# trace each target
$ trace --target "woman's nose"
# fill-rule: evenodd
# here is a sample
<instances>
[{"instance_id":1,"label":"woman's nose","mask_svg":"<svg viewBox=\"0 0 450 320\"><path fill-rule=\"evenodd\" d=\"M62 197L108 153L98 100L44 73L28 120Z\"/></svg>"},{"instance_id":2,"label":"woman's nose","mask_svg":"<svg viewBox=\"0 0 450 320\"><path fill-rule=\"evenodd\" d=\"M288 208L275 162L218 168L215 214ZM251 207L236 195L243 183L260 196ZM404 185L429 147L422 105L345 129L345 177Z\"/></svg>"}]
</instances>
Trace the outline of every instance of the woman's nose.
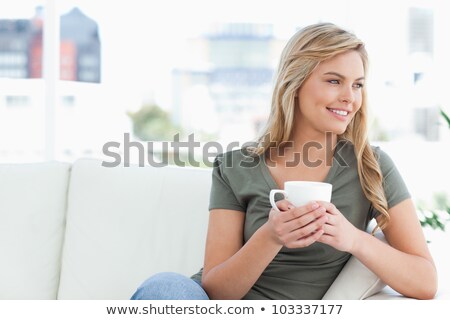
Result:
<instances>
[{"instance_id":1,"label":"woman's nose","mask_svg":"<svg viewBox=\"0 0 450 320\"><path fill-rule=\"evenodd\" d=\"M340 102L346 103L349 104L353 102L354 100L354 96L353 87L348 88L344 86L340 95Z\"/></svg>"}]
</instances>

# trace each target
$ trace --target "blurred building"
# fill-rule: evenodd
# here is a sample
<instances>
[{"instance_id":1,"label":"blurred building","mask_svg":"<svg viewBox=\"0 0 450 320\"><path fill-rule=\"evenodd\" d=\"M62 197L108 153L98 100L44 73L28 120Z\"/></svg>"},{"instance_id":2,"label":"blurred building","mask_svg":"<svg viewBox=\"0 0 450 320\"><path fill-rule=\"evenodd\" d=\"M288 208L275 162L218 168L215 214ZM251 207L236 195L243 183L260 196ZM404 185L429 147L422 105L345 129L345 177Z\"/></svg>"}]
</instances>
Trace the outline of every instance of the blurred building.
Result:
<instances>
[{"instance_id":1,"label":"blurred building","mask_svg":"<svg viewBox=\"0 0 450 320\"><path fill-rule=\"evenodd\" d=\"M411 62L410 66L410 78L413 84L413 127L414 133L421 137L427 141L439 141L439 120L440 116L439 111L439 107L434 98L434 81L432 72L434 63L434 13L432 8L425 8L411 7L408 10L408 51Z\"/></svg>"},{"instance_id":2,"label":"blurred building","mask_svg":"<svg viewBox=\"0 0 450 320\"><path fill-rule=\"evenodd\" d=\"M110 91L101 81L101 68L100 43L97 22L84 15L79 9L75 8L60 17L60 79L65 80L57 83L54 114L54 147L56 160L70 161L83 156L101 156L101 146L119 133L131 131L129 121L115 105L125 103L116 96L110 96ZM33 161L40 161L45 158L46 138L45 134L49 121L49 116L45 107L48 102L46 95L46 83L42 78L43 36L43 8L37 8L35 16L30 19L4 19L0 21L0 162ZM101 126L102 130L97 129Z\"/></svg>"},{"instance_id":3,"label":"blurred building","mask_svg":"<svg viewBox=\"0 0 450 320\"><path fill-rule=\"evenodd\" d=\"M174 87L174 96L173 115L175 121L193 132L207 128L204 119L208 119L211 127L217 134L220 141L237 141L254 138L258 131L265 122L270 106L270 99L273 76L279 54L281 50L281 41L273 36L273 26L269 24L236 23L215 25L206 34L199 38L191 40L188 44L187 51L194 52L195 60L188 63L189 67L178 68L173 71ZM204 105L198 107L199 102Z\"/></svg>"},{"instance_id":4,"label":"blurred building","mask_svg":"<svg viewBox=\"0 0 450 320\"><path fill-rule=\"evenodd\" d=\"M29 76L30 61L28 53L32 36L31 25L29 20L21 19L19 20L0 20L0 77L11 78L24 78Z\"/></svg>"},{"instance_id":5,"label":"blurred building","mask_svg":"<svg viewBox=\"0 0 450 320\"><path fill-rule=\"evenodd\" d=\"M93 20L82 13L78 8L75 8L61 17L60 27L61 31L60 35L61 39L61 79L68 80L74 80L86 82L100 82L101 78L101 73L100 43L97 23Z\"/></svg>"},{"instance_id":6,"label":"blurred building","mask_svg":"<svg viewBox=\"0 0 450 320\"><path fill-rule=\"evenodd\" d=\"M273 33L273 26L269 24L245 24L224 24L216 25L203 36L189 41L183 54L190 60L173 71L173 106L172 110L174 121L192 133L210 127L217 135L217 139L224 141L237 141L253 139L266 121L270 107L274 73L283 47L287 39L277 39ZM438 103L433 98L433 87L436 80L433 73L435 66L434 58L435 42L434 13L432 8L407 7L400 19L405 21L405 29L397 30L403 41L396 44L401 47L401 55L408 61L406 69L399 68L397 72L379 80L384 84L385 102L377 105L382 105L390 112L396 111L394 118L401 116L403 120L402 125L395 125L384 129L386 140L393 139L411 138L429 141L440 141L440 119ZM401 92L410 92L410 96L406 98ZM198 119L209 119L207 123ZM392 78L395 84L391 85Z\"/></svg>"},{"instance_id":7,"label":"blurred building","mask_svg":"<svg viewBox=\"0 0 450 320\"><path fill-rule=\"evenodd\" d=\"M82 13L77 7L60 17L60 79L67 80L99 83L101 79L101 50L97 23ZM0 77L9 78L42 78L43 32L43 8L37 8L35 16L31 19L9 20L0 20Z\"/></svg>"}]
</instances>

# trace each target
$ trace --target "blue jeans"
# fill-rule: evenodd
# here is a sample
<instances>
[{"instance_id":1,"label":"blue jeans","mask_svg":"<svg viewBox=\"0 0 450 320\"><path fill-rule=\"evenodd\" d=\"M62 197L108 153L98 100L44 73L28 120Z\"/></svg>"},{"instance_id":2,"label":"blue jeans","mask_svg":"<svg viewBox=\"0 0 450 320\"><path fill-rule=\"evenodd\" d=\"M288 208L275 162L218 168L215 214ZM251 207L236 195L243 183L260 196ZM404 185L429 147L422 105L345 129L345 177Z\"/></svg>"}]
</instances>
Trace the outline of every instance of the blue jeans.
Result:
<instances>
[{"instance_id":1,"label":"blue jeans","mask_svg":"<svg viewBox=\"0 0 450 320\"><path fill-rule=\"evenodd\" d=\"M165 272L163 273L159 273L146 280L136 291L131 298L131 300L209 300L208 296L199 283L183 275L170 272Z\"/></svg>"}]
</instances>

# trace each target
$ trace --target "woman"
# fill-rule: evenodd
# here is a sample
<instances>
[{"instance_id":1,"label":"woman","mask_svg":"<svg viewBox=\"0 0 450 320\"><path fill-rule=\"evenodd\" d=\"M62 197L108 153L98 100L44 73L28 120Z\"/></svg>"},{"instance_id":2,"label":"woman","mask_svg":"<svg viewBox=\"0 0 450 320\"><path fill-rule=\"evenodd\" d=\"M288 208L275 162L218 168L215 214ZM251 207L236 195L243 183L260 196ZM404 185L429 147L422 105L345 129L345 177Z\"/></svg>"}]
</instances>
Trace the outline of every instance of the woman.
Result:
<instances>
[{"instance_id":1,"label":"woman","mask_svg":"<svg viewBox=\"0 0 450 320\"><path fill-rule=\"evenodd\" d=\"M271 112L266 130L258 141L257 148L229 152L217 158L214 166L210 205L210 214L204 268L190 279L171 274L161 274L149 279L137 292L133 298L152 299L171 299L172 295L159 297L154 293L164 286L164 292L184 292L180 299L321 299L351 255L356 257L391 287L406 296L421 299L433 299L437 289L437 274L407 188L390 158L382 151L369 145L367 137L367 111L365 83L368 62L364 44L352 34L328 22L305 27L292 37L283 51L273 94ZM286 200L277 201L280 213L271 208L268 196L271 189L279 189L289 180L323 181L333 184L332 203L317 201L296 208ZM385 244L364 231L371 218L376 218L378 227L382 229L390 245ZM190 286L187 290L179 290L178 286Z\"/></svg>"}]
</instances>

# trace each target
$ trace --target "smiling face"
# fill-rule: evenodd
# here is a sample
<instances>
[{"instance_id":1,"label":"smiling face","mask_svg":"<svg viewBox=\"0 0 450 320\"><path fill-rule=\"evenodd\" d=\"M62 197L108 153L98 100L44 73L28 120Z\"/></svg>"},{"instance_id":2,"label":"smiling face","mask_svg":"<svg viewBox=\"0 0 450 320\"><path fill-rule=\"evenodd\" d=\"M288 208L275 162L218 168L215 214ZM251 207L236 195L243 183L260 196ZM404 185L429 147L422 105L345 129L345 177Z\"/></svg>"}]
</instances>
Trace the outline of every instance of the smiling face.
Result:
<instances>
[{"instance_id":1,"label":"smiling face","mask_svg":"<svg viewBox=\"0 0 450 320\"><path fill-rule=\"evenodd\" d=\"M361 108L362 102L362 89L364 82L364 69L363 62L360 55L357 51L351 50L324 61L320 63L307 79L303 83L298 92L298 96L299 108L296 115L296 127L303 132L306 130L310 131L310 134L319 133L331 132L335 134L343 134L357 111Z\"/></svg>"}]
</instances>

